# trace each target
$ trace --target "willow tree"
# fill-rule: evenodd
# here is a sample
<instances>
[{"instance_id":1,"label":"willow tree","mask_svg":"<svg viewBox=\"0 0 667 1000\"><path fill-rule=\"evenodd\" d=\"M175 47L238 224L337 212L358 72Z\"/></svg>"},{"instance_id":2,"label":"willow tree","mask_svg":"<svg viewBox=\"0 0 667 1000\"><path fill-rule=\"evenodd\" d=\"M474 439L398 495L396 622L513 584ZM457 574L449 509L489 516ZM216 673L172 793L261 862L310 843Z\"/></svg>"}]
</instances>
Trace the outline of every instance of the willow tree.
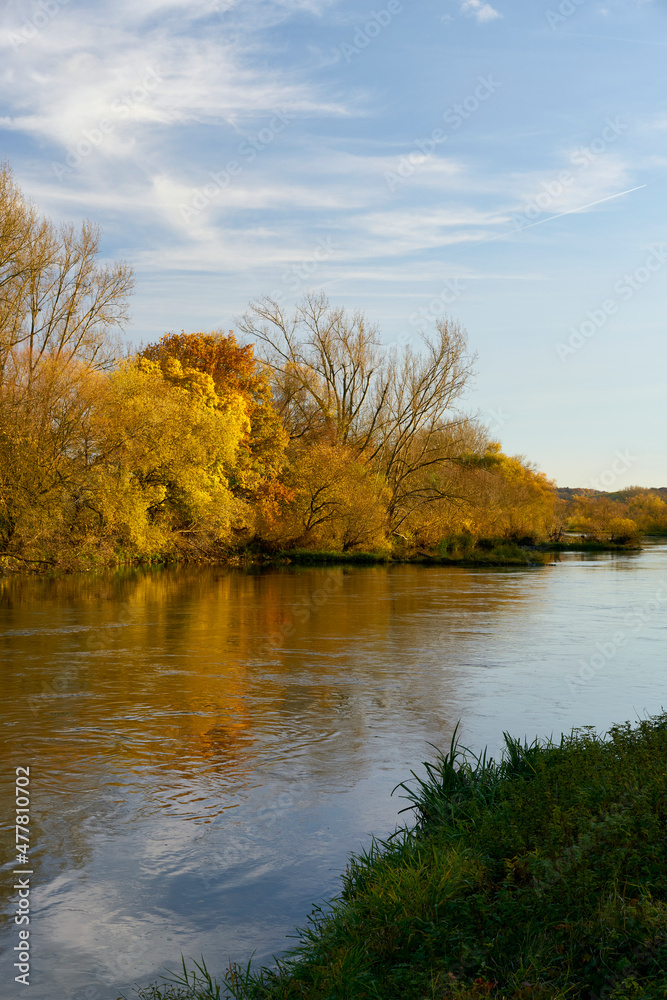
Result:
<instances>
[{"instance_id":1,"label":"willow tree","mask_svg":"<svg viewBox=\"0 0 667 1000\"><path fill-rule=\"evenodd\" d=\"M69 485L79 476L74 457L79 454L91 403L89 376L112 366L118 351L117 337L127 314L127 301L133 282L131 269L125 264L100 262L100 230L88 221L78 229L68 224L57 227L23 196L6 162L0 165L0 555L11 552L19 556L29 542L43 536L47 526L55 523Z\"/></svg>"},{"instance_id":2,"label":"willow tree","mask_svg":"<svg viewBox=\"0 0 667 1000\"><path fill-rule=\"evenodd\" d=\"M61 365L71 363L97 369L110 367L117 352L114 336L127 318L127 302L134 283L131 268L123 262L100 263L101 233L99 228L87 220L78 229L72 224L57 226L37 210L22 194L6 162L0 165L0 371L4 380L17 378L19 374L29 383L43 361L57 359Z\"/></svg>"},{"instance_id":3,"label":"willow tree","mask_svg":"<svg viewBox=\"0 0 667 1000\"><path fill-rule=\"evenodd\" d=\"M368 324L363 314L331 306L324 295L308 294L290 316L271 297L255 301L239 321L239 329L258 344L263 360L272 368L276 404L293 441L323 440L351 449L373 473L383 475L389 490L389 516L395 528L418 507L444 495L437 487L438 477L429 474L471 447L471 421L457 409L472 373L474 358L469 352L466 333L457 323L439 320L432 335L422 334L419 348L390 349L382 343L378 329Z\"/></svg>"}]
</instances>

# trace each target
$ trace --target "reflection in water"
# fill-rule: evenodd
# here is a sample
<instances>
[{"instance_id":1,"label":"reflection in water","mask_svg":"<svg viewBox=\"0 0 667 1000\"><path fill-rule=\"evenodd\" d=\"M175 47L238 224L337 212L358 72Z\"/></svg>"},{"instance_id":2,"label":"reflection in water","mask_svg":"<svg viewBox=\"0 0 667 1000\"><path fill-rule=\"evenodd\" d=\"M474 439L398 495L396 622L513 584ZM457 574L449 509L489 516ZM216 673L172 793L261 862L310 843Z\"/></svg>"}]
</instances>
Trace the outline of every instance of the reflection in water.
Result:
<instances>
[{"instance_id":1,"label":"reflection in water","mask_svg":"<svg viewBox=\"0 0 667 1000\"><path fill-rule=\"evenodd\" d=\"M664 701L665 606L654 595L667 590L664 545L635 557L571 558L536 571L498 571L406 566L241 573L209 568L110 574L102 578L0 579L0 656L3 681L3 816L13 816L10 781L16 765L31 764L35 889L33 1000L64 996L106 1000L136 980L148 981L167 961L204 952L211 967L256 953L260 961L289 944L283 935L304 919L312 903L334 891L348 852L394 828L401 803L389 793L430 751L428 742L445 746L459 717L466 743L497 750L504 729L532 738L590 723L601 728L639 712L659 710ZM621 629L627 639L610 647L609 637ZM2 848L11 871L10 838ZM5 908L14 909L10 887Z\"/></svg>"}]
</instances>

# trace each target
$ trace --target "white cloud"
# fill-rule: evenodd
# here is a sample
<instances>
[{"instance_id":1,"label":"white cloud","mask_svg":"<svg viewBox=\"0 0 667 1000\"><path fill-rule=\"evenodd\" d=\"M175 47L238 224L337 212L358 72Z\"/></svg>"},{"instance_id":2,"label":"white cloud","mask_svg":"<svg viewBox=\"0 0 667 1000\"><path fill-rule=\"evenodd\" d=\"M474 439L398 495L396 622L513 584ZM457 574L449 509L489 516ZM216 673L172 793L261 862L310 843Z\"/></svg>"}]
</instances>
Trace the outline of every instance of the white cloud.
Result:
<instances>
[{"instance_id":1,"label":"white cloud","mask_svg":"<svg viewBox=\"0 0 667 1000\"><path fill-rule=\"evenodd\" d=\"M515 174L507 178L507 192L516 199L514 211L527 213L532 220L575 210L613 196L634 183L634 172L631 165L616 152L607 152L587 162L572 159L579 151L574 149L568 159L568 170L561 171ZM563 172L567 178L566 184L561 182Z\"/></svg>"},{"instance_id":2,"label":"white cloud","mask_svg":"<svg viewBox=\"0 0 667 1000\"><path fill-rule=\"evenodd\" d=\"M3 90L13 113L2 121L3 128L23 131L39 139L65 146L81 139L83 130L94 129L102 119L115 121L114 136L130 136L141 146L146 141L146 126L223 125L237 131L242 123L285 107L296 113L344 115L348 111L342 104L325 99L284 67L269 71L257 64L257 38L243 31L231 36L212 21L210 3L190 5L185 11L177 0L145 0L143 6L127 3L122 20L99 4L83 12L65 6L47 23L28 32L15 9L5 10L0 28L0 44L3 48ZM20 45L16 45L17 32L22 32ZM114 144L105 142L105 151Z\"/></svg>"},{"instance_id":3,"label":"white cloud","mask_svg":"<svg viewBox=\"0 0 667 1000\"><path fill-rule=\"evenodd\" d=\"M483 0L463 0L461 7L461 12L467 15L474 17L478 23L483 23L503 17L501 13Z\"/></svg>"}]
</instances>

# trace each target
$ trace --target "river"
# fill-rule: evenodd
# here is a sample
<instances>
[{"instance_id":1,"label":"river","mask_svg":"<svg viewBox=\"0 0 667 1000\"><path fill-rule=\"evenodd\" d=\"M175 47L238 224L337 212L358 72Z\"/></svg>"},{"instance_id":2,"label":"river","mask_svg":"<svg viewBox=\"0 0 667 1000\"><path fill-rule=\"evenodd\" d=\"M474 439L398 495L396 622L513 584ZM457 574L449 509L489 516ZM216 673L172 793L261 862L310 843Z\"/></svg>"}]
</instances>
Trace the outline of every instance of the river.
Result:
<instances>
[{"instance_id":1,"label":"river","mask_svg":"<svg viewBox=\"0 0 667 1000\"><path fill-rule=\"evenodd\" d=\"M660 542L639 553L586 557L569 554L542 568L497 570L412 566L332 567L251 572L194 567L48 579L0 577L0 666L2 685L3 946L1 996L37 1000L113 1000L136 982L146 984L184 956L204 956L212 972L233 960L266 962L292 944L286 935L335 892L349 853L394 830L404 803L391 789L450 739L458 719L464 744L497 753L504 730L533 739L588 725L605 732L609 725L660 711L666 701L667 545ZM16 767L30 767L30 988L14 982L13 949L17 944L14 833Z\"/></svg>"}]
</instances>

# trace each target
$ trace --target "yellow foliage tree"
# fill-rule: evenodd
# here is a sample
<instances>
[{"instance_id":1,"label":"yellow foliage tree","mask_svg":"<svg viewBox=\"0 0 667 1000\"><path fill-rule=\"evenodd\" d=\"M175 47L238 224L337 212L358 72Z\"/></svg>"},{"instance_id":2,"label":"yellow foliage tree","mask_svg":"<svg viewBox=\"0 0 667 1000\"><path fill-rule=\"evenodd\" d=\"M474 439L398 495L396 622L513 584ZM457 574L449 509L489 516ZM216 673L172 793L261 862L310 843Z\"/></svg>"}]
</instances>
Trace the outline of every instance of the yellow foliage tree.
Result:
<instances>
[{"instance_id":1,"label":"yellow foliage tree","mask_svg":"<svg viewBox=\"0 0 667 1000\"><path fill-rule=\"evenodd\" d=\"M260 538L276 547L303 547L342 551L383 547L387 541L389 491L383 479L369 472L349 447L324 441L313 441L308 444L292 446L290 461L283 478L290 496L282 505L279 518L271 522L259 521L258 532Z\"/></svg>"},{"instance_id":2,"label":"yellow foliage tree","mask_svg":"<svg viewBox=\"0 0 667 1000\"><path fill-rule=\"evenodd\" d=\"M249 423L238 456L232 485L236 494L249 501L270 502L272 484L277 488L276 497L281 495L276 478L282 467L288 436L274 407L266 368L254 355L254 345L239 345L232 333L225 335L219 330L212 333L169 334L142 350L142 356L159 364L166 378L175 379L170 373L174 362L182 366L185 380L192 389L197 385L198 376L205 377L206 392L214 391L221 401L239 396L245 401Z\"/></svg>"},{"instance_id":3,"label":"yellow foliage tree","mask_svg":"<svg viewBox=\"0 0 667 1000\"><path fill-rule=\"evenodd\" d=\"M554 484L520 457L504 455L498 442L490 442L479 465L479 476L480 494L477 500L474 520L478 534L494 535L517 539L524 537L547 535L552 528L557 497Z\"/></svg>"},{"instance_id":4,"label":"yellow foliage tree","mask_svg":"<svg viewBox=\"0 0 667 1000\"><path fill-rule=\"evenodd\" d=\"M431 470L433 489L441 492L443 499L423 507L407 520L406 528L421 545L433 545L449 534L466 533L480 537L499 537L516 540L528 537L544 537L552 531L557 498L554 484L520 458L504 455L498 442L488 442L484 450L462 455L457 460Z\"/></svg>"},{"instance_id":5,"label":"yellow foliage tree","mask_svg":"<svg viewBox=\"0 0 667 1000\"><path fill-rule=\"evenodd\" d=\"M52 361L41 365L28 400L22 392L5 393L0 401L4 418L0 438L0 553L27 561L56 560L68 549L99 550L108 557L115 548L143 557L176 550L211 555L244 523L248 513L246 505L232 494L229 483L248 424L245 401L239 396L228 396L222 405L206 374L185 370L175 361L166 376L158 365L146 360L126 363L110 374Z\"/></svg>"},{"instance_id":6,"label":"yellow foliage tree","mask_svg":"<svg viewBox=\"0 0 667 1000\"><path fill-rule=\"evenodd\" d=\"M236 464L238 450L249 425L245 402L240 396L229 396L222 406L208 375L182 368L179 361L172 360L165 374L157 363L142 359L126 364L107 377L101 388L93 422L94 446L91 468L94 472L83 506L96 517L100 530L111 533L140 550L169 545L200 547L229 539L233 526L242 523L247 512L244 504L232 495L228 479Z\"/></svg>"}]
</instances>

